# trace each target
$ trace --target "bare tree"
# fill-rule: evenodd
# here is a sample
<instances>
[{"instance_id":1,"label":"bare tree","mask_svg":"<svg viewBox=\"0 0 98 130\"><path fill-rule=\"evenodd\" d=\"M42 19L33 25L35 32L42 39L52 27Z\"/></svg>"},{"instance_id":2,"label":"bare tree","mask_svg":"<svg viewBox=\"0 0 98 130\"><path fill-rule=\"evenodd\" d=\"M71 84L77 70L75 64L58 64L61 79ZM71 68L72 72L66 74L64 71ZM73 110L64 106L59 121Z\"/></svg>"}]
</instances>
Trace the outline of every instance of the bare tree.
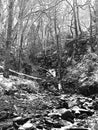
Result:
<instances>
[{"instance_id":1,"label":"bare tree","mask_svg":"<svg viewBox=\"0 0 98 130\"><path fill-rule=\"evenodd\" d=\"M19 10L18 25L18 31L17 36L18 34L17 39L17 43L19 46L19 52L18 56L19 60L18 59L18 64L19 68L18 66L18 71L21 71L22 65L21 60L22 62L22 53L23 47L22 49L23 45L24 37L24 33L26 29L31 15L28 15L25 19L25 16L28 12L29 10L30 9L26 10L27 7L28 9L27 4L29 2L31 1L22 0L21 1L20 0L18 4L19 6Z\"/></svg>"},{"instance_id":2,"label":"bare tree","mask_svg":"<svg viewBox=\"0 0 98 130\"><path fill-rule=\"evenodd\" d=\"M10 65L9 61L10 57L10 53L11 41L12 28L13 18L13 9L14 1L12 0L8 0L8 5L9 3L8 10L8 22L7 35L6 45L5 52L5 57L4 70L3 76L7 78L9 78L9 69Z\"/></svg>"},{"instance_id":3,"label":"bare tree","mask_svg":"<svg viewBox=\"0 0 98 130\"><path fill-rule=\"evenodd\" d=\"M25 0L20 0L22 1L19 1L18 5L19 3L19 11L18 24L18 32L17 36L18 34L17 39L17 43L19 46L19 62L18 65L19 63L18 71L22 70L21 69L21 57L22 51L23 37L22 31L23 29L23 17L25 5Z\"/></svg>"},{"instance_id":4,"label":"bare tree","mask_svg":"<svg viewBox=\"0 0 98 130\"><path fill-rule=\"evenodd\" d=\"M57 29L58 28L57 25L57 9L55 5L54 14L54 27L55 35L55 39L57 47L57 51L58 61L58 71L57 75L58 73L57 77L58 75L58 80L62 79L61 78L61 53L59 39L59 35Z\"/></svg>"}]
</instances>

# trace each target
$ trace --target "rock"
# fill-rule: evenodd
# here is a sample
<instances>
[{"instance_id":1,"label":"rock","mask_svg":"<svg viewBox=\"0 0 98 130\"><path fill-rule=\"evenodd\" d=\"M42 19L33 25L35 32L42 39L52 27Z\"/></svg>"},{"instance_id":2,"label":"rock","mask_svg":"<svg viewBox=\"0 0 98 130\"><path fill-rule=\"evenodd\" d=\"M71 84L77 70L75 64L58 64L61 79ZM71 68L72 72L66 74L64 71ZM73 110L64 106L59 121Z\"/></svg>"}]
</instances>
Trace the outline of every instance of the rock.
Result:
<instances>
[{"instance_id":1,"label":"rock","mask_svg":"<svg viewBox=\"0 0 98 130\"><path fill-rule=\"evenodd\" d=\"M72 128L72 126L73 124L69 122L66 121L64 124L66 124L60 128L56 129L58 128L53 128L50 130L67 130L71 128Z\"/></svg>"},{"instance_id":2,"label":"rock","mask_svg":"<svg viewBox=\"0 0 98 130\"><path fill-rule=\"evenodd\" d=\"M36 94L37 93L39 88L38 89L39 86L37 82L36 81L32 81L26 80L25 81L21 81L17 82L16 86L20 89L21 89L28 92L28 93L32 93Z\"/></svg>"},{"instance_id":3,"label":"rock","mask_svg":"<svg viewBox=\"0 0 98 130\"><path fill-rule=\"evenodd\" d=\"M9 121L5 122L1 122L0 125L0 129L5 130L13 130L13 122Z\"/></svg>"},{"instance_id":4,"label":"rock","mask_svg":"<svg viewBox=\"0 0 98 130\"><path fill-rule=\"evenodd\" d=\"M80 87L79 88L79 93L85 96L90 96L90 95L98 93L98 83L97 82L93 82L91 83L85 83Z\"/></svg>"},{"instance_id":5,"label":"rock","mask_svg":"<svg viewBox=\"0 0 98 130\"><path fill-rule=\"evenodd\" d=\"M95 100L96 99L95 95L93 95L91 96L92 100Z\"/></svg>"},{"instance_id":6,"label":"rock","mask_svg":"<svg viewBox=\"0 0 98 130\"><path fill-rule=\"evenodd\" d=\"M98 130L98 122L95 120L93 125L91 129L92 130Z\"/></svg>"},{"instance_id":7,"label":"rock","mask_svg":"<svg viewBox=\"0 0 98 130\"><path fill-rule=\"evenodd\" d=\"M80 110L79 112L80 108L77 106L76 106L72 108L72 112L74 113L76 118L78 118L79 114L80 116Z\"/></svg>"},{"instance_id":8,"label":"rock","mask_svg":"<svg viewBox=\"0 0 98 130\"><path fill-rule=\"evenodd\" d=\"M31 117L21 118L23 117L16 117L18 118L14 118L13 121L15 123L18 125L22 125L26 123L30 118L31 120Z\"/></svg>"},{"instance_id":9,"label":"rock","mask_svg":"<svg viewBox=\"0 0 98 130\"><path fill-rule=\"evenodd\" d=\"M45 118L44 121L47 127L53 128L51 127L56 128L61 128L62 126L62 124L58 121L54 120L51 118Z\"/></svg>"},{"instance_id":10,"label":"rock","mask_svg":"<svg viewBox=\"0 0 98 130\"><path fill-rule=\"evenodd\" d=\"M90 102L85 102L82 106L83 108L88 109L88 108L93 109L93 102L89 103Z\"/></svg>"},{"instance_id":11,"label":"rock","mask_svg":"<svg viewBox=\"0 0 98 130\"><path fill-rule=\"evenodd\" d=\"M89 87L90 86L85 85L87 86L83 86L79 87L79 93L85 96L90 96Z\"/></svg>"},{"instance_id":12,"label":"rock","mask_svg":"<svg viewBox=\"0 0 98 130\"><path fill-rule=\"evenodd\" d=\"M93 106L94 110L98 110L98 101L94 101L93 104Z\"/></svg>"},{"instance_id":13,"label":"rock","mask_svg":"<svg viewBox=\"0 0 98 130\"><path fill-rule=\"evenodd\" d=\"M95 113L94 112L93 110L88 110L86 111L81 111L81 115L82 114L84 113L88 115L86 116L91 116Z\"/></svg>"},{"instance_id":14,"label":"rock","mask_svg":"<svg viewBox=\"0 0 98 130\"><path fill-rule=\"evenodd\" d=\"M37 125L36 128L41 129L43 129L43 125Z\"/></svg>"},{"instance_id":15,"label":"rock","mask_svg":"<svg viewBox=\"0 0 98 130\"><path fill-rule=\"evenodd\" d=\"M61 118L64 120L71 121L69 122L74 123L74 120L75 116L72 112L68 110L69 111L67 111L61 115Z\"/></svg>"},{"instance_id":16,"label":"rock","mask_svg":"<svg viewBox=\"0 0 98 130\"><path fill-rule=\"evenodd\" d=\"M49 116L60 116L64 113L68 111L66 108L61 108L63 109L52 109L54 110L47 115Z\"/></svg>"},{"instance_id":17,"label":"rock","mask_svg":"<svg viewBox=\"0 0 98 130\"><path fill-rule=\"evenodd\" d=\"M68 109L69 107L68 108L68 104L64 99L60 99L59 103L59 107L58 105L57 109L64 108Z\"/></svg>"},{"instance_id":18,"label":"rock","mask_svg":"<svg viewBox=\"0 0 98 130\"><path fill-rule=\"evenodd\" d=\"M87 117L89 116L85 113L82 114L77 117L80 119L88 118Z\"/></svg>"},{"instance_id":19,"label":"rock","mask_svg":"<svg viewBox=\"0 0 98 130\"><path fill-rule=\"evenodd\" d=\"M9 96L10 95L14 95L14 93L15 93L19 90L15 89L8 89L10 90L6 90L5 89L4 94Z\"/></svg>"},{"instance_id":20,"label":"rock","mask_svg":"<svg viewBox=\"0 0 98 130\"><path fill-rule=\"evenodd\" d=\"M40 114L37 114L36 113L35 118L39 118L43 115Z\"/></svg>"},{"instance_id":21,"label":"rock","mask_svg":"<svg viewBox=\"0 0 98 130\"><path fill-rule=\"evenodd\" d=\"M27 122L23 125L18 128L18 130L30 130L32 127L32 130L36 129L35 128L33 124L29 121Z\"/></svg>"},{"instance_id":22,"label":"rock","mask_svg":"<svg viewBox=\"0 0 98 130\"><path fill-rule=\"evenodd\" d=\"M3 112L0 112L0 121L2 121L6 119L8 119L9 113L5 111L1 111Z\"/></svg>"},{"instance_id":23,"label":"rock","mask_svg":"<svg viewBox=\"0 0 98 130\"><path fill-rule=\"evenodd\" d=\"M21 115L20 117L17 117L13 119L14 122L22 119Z\"/></svg>"},{"instance_id":24,"label":"rock","mask_svg":"<svg viewBox=\"0 0 98 130\"><path fill-rule=\"evenodd\" d=\"M53 112L55 113L49 113L48 116L54 119L59 119L60 115L61 117L60 113Z\"/></svg>"},{"instance_id":25,"label":"rock","mask_svg":"<svg viewBox=\"0 0 98 130\"><path fill-rule=\"evenodd\" d=\"M53 120L50 118L46 118L45 117L44 122L48 127L52 127L53 125Z\"/></svg>"},{"instance_id":26,"label":"rock","mask_svg":"<svg viewBox=\"0 0 98 130\"><path fill-rule=\"evenodd\" d=\"M72 108L73 113L74 113L76 118L79 118L80 115L80 119L81 118L89 116L91 116L95 113L94 112L93 110L88 110L80 108L77 106L76 106ZM86 116L86 115L87 115L88 116Z\"/></svg>"}]
</instances>

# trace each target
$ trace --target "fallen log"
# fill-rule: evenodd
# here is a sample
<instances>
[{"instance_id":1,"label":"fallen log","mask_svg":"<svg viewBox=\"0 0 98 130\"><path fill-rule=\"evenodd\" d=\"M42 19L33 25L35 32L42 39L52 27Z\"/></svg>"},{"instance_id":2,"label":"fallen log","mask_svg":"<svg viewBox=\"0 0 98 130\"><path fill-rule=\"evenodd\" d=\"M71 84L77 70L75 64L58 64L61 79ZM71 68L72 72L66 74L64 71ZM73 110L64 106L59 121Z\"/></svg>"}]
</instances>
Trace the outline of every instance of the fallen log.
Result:
<instances>
[{"instance_id":1,"label":"fallen log","mask_svg":"<svg viewBox=\"0 0 98 130\"><path fill-rule=\"evenodd\" d=\"M34 80L43 80L40 78L28 75L23 73L17 72L11 69L9 69L10 75L19 76L27 79ZM0 66L0 73L2 71L3 72L4 71L4 67L2 66Z\"/></svg>"}]
</instances>

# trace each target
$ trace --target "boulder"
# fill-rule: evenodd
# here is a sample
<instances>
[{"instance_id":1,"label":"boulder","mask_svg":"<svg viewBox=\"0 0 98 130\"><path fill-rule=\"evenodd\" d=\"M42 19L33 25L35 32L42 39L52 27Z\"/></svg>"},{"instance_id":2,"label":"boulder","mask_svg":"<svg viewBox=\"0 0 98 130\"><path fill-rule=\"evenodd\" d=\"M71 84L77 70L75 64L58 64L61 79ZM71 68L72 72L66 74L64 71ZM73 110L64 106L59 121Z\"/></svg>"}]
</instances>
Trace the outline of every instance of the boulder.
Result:
<instances>
[{"instance_id":1,"label":"boulder","mask_svg":"<svg viewBox=\"0 0 98 130\"><path fill-rule=\"evenodd\" d=\"M69 111L67 111L61 115L61 118L64 120L66 120L72 123L74 123L74 120L75 116L72 112L68 110Z\"/></svg>"},{"instance_id":2,"label":"boulder","mask_svg":"<svg viewBox=\"0 0 98 130\"><path fill-rule=\"evenodd\" d=\"M98 93L98 82L94 82L91 84L84 84L80 87L79 88L79 93L85 96L88 96Z\"/></svg>"}]
</instances>

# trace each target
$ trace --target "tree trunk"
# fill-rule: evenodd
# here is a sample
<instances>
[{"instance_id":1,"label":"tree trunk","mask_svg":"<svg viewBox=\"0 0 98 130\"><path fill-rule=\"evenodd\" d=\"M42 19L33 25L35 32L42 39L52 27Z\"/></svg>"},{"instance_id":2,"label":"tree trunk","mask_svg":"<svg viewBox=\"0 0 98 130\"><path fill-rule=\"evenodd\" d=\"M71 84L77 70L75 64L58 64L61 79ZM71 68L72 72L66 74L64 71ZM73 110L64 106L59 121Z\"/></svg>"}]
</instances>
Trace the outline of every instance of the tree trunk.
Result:
<instances>
[{"instance_id":1,"label":"tree trunk","mask_svg":"<svg viewBox=\"0 0 98 130\"><path fill-rule=\"evenodd\" d=\"M71 20L70 31L73 39L74 34L73 33L73 26L72 28L73 24L73 16L72 16Z\"/></svg>"},{"instance_id":2,"label":"tree trunk","mask_svg":"<svg viewBox=\"0 0 98 130\"><path fill-rule=\"evenodd\" d=\"M93 49L92 40L92 16L90 4L92 4L90 2L92 1L90 0L88 5L90 18L90 37L89 41L91 46L91 51L95 50Z\"/></svg>"},{"instance_id":3,"label":"tree trunk","mask_svg":"<svg viewBox=\"0 0 98 130\"><path fill-rule=\"evenodd\" d=\"M78 32L77 23L76 10L77 0L73 0L73 9L74 21L75 34L76 39L78 36Z\"/></svg>"},{"instance_id":4,"label":"tree trunk","mask_svg":"<svg viewBox=\"0 0 98 130\"><path fill-rule=\"evenodd\" d=\"M81 36L82 32L82 31L80 23L79 13L79 9L78 5L76 5L77 7L77 18L78 26L80 34ZM76 4L77 4L77 3L76 2Z\"/></svg>"},{"instance_id":5,"label":"tree trunk","mask_svg":"<svg viewBox=\"0 0 98 130\"><path fill-rule=\"evenodd\" d=\"M96 49L98 55L98 0L95 0L95 10L96 14L95 12L96 22L96 35L97 47L97 51Z\"/></svg>"},{"instance_id":6,"label":"tree trunk","mask_svg":"<svg viewBox=\"0 0 98 130\"><path fill-rule=\"evenodd\" d=\"M61 53L59 41L59 36L57 30L57 18L56 14L57 16L56 8L55 6L55 10L54 23L54 27L55 35L55 39L57 47L57 51L58 63L58 70L57 75L59 81L61 78Z\"/></svg>"},{"instance_id":7,"label":"tree trunk","mask_svg":"<svg viewBox=\"0 0 98 130\"><path fill-rule=\"evenodd\" d=\"M22 58L23 46L24 33L25 30L27 26L29 20L29 16L25 25L21 30L22 32L20 34L20 39L19 43L20 41L19 52L19 63L18 61L19 66L18 71L21 71L22 66L21 62ZM22 24L21 25L22 27Z\"/></svg>"},{"instance_id":8,"label":"tree trunk","mask_svg":"<svg viewBox=\"0 0 98 130\"><path fill-rule=\"evenodd\" d=\"M2 1L0 0L0 35L2 31Z\"/></svg>"},{"instance_id":9,"label":"tree trunk","mask_svg":"<svg viewBox=\"0 0 98 130\"><path fill-rule=\"evenodd\" d=\"M21 71L21 66L22 52L22 48L23 44L22 46L23 42L23 14L25 7L25 0L21 0L19 3L19 13L18 26L18 30L17 43L19 46L18 60L18 71Z\"/></svg>"},{"instance_id":10,"label":"tree trunk","mask_svg":"<svg viewBox=\"0 0 98 130\"><path fill-rule=\"evenodd\" d=\"M23 34L21 34L20 44L19 53L19 61L18 65L19 63L19 67L18 71L20 71L22 67L21 63L22 53L22 48L23 44L22 46L23 42Z\"/></svg>"},{"instance_id":11,"label":"tree trunk","mask_svg":"<svg viewBox=\"0 0 98 130\"><path fill-rule=\"evenodd\" d=\"M92 37L92 16L91 11L90 4L89 2L89 7L90 19L90 37Z\"/></svg>"},{"instance_id":12,"label":"tree trunk","mask_svg":"<svg viewBox=\"0 0 98 130\"><path fill-rule=\"evenodd\" d=\"M9 78L9 69L10 65L9 61L10 57L10 53L11 41L12 25L13 19L13 4L14 4L13 0L9 0L8 14L8 22L7 35L6 45L5 52L5 57L4 70L3 76L7 78Z\"/></svg>"}]
</instances>

